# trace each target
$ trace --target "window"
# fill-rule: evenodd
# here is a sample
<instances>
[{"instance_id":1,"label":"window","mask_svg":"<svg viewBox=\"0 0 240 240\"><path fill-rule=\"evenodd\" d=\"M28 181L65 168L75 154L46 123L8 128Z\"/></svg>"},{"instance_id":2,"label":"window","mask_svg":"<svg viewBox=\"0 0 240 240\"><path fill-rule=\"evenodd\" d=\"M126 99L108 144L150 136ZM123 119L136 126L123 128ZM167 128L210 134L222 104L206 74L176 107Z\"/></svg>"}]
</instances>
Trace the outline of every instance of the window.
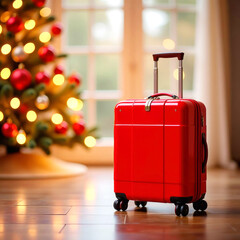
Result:
<instances>
[{"instance_id":1,"label":"window","mask_svg":"<svg viewBox=\"0 0 240 240\"><path fill-rule=\"evenodd\" d=\"M197 0L74 0L62 0L62 8L54 11L60 12L65 29L61 42L62 50L70 55L66 63L68 73L75 71L79 72L83 77L82 96L85 100L84 114L89 125L99 125L99 134L102 138L99 146L112 146L113 126L113 110L115 105L119 100L129 98L144 98L153 92L153 66L152 53L172 51L182 51L186 53L183 64L185 76L184 81L184 93L186 97L191 97L194 87L195 32L197 5ZM177 92L177 59L159 59L159 91ZM54 6L58 5L55 0L51 0Z\"/></svg>"},{"instance_id":2,"label":"window","mask_svg":"<svg viewBox=\"0 0 240 240\"><path fill-rule=\"evenodd\" d=\"M143 0L143 12L144 58L144 84L145 94L149 95L152 93L153 85L153 64L151 54L155 52L180 51L186 52L183 63L184 69L184 90L185 96L191 96L193 88L195 51L194 47L195 43L196 7L196 0ZM178 84L176 83L178 76L177 63L176 59L167 59L163 60L159 59L159 87L161 91L167 90L167 92L172 91L176 93Z\"/></svg>"},{"instance_id":3,"label":"window","mask_svg":"<svg viewBox=\"0 0 240 240\"><path fill-rule=\"evenodd\" d=\"M82 74L83 80L82 88L83 92L82 96L85 100L85 105L84 112L88 125L97 125L99 128L98 132L101 137L112 138L113 132L111 127L113 123L113 111L114 107L121 97L120 93L121 75L121 56L123 45L123 0L117 0L112 1L106 0L97 0L93 1L79 0L62 0L63 16L63 20L66 30L62 42L63 51L70 55L66 61L67 72L77 71Z\"/></svg>"}]
</instances>

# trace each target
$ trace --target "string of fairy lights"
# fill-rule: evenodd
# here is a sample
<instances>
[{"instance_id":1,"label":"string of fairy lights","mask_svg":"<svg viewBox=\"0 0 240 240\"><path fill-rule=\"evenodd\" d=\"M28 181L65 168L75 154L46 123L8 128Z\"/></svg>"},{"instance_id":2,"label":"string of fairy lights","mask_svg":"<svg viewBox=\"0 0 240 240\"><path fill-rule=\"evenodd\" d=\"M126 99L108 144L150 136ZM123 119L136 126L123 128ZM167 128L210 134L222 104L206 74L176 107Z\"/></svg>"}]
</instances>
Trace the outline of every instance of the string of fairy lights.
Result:
<instances>
[{"instance_id":1,"label":"string of fairy lights","mask_svg":"<svg viewBox=\"0 0 240 240\"><path fill-rule=\"evenodd\" d=\"M25 69L23 63L27 56L35 52L36 48L35 44L32 40L23 44L21 43L13 48L10 43L4 43L0 49L1 53L6 56L11 54L13 60L19 63L18 68L12 71L9 67L5 66L0 71L0 76L2 80L6 80L10 79L11 84L18 90L23 90L29 86L31 81L30 73ZM81 114L76 114L83 109L83 100L71 96L67 98L65 105L71 110L76 113L71 116L72 128L76 135L82 134L85 129L84 124L78 122L82 118ZM54 70L54 76L49 76L45 71L38 72L35 77L36 84L43 83L48 84L50 83L57 87L61 86L67 81L60 66L57 66ZM16 125L12 123L11 119L7 118L6 122L3 124L2 131L4 130L4 124L12 125L11 126L11 133L6 131L5 137L15 137L17 143L21 145L25 144L27 140L27 135L23 128L18 129ZM52 113L50 120L55 126L55 133L65 134L68 129L68 125L62 114L56 111ZM51 33L48 31L44 31L40 33L38 38L41 43L47 44L52 40L52 35L59 35L61 32L61 26L54 24L51 29ZM50 45L40 47L38 51L38 55L41 60L46 63L54 60L55 56L54 50ZM43 92L40 93L35 100L35 106L40 112L47 109L49 105L49 97ZM18 27L27 31L33 30L38 25L34 19L29 19L24 22L19 23ZM24 112L26 120L32 123L38 120L38 113L33 109L28 109ZM9 105L13 110L17 110L24 106L19 98L15 96L10 99ZM6 11L1 14L0 18L1 22L7 26L13 15L10 11ZM93 147L96 143L96 139L92 136L86 136L84 139L84 144L88 147ZM39 13L41 17L46 18L51 15L51 9L47 7L42 7ZM80 84L80 79L74 74L68 78L68 82L78 85ZM12 7L17 10L23 6L23 0L14 0L12 3ZM23 76L21 83L13 81L14 77L19 76L20 72ZM4 112L0 110L0 122L5 120ZM0 25L0 35L3 31L3 26ZM14 34L21 30L13 30ZM37 0L32 0L33 2L37 2ZM18 18L16 15L15 20ZM44 1L42 1L44 6Z\"/></svg>"}]
</instances>

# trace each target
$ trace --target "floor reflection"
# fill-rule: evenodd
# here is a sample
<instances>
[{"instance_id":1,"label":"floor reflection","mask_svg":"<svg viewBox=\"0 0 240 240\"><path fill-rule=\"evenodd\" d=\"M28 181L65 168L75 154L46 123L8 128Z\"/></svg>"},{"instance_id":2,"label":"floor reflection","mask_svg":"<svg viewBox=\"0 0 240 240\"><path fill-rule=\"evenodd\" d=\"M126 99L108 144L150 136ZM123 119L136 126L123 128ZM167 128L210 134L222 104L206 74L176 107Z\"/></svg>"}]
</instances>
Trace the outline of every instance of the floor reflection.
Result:
<instances>
[{"instance_id":1,"label":"floor reflection","mask_svg":"<svg viewBox=\"0 0 240 240\"><path fill-rule=\"evenodd\" d=\"M88 201L91 202L95 202L96 196L96 189L94 183L90 181L87 181L86 187L85 190L85 199L88 203Z\"/></svg>"},{"instance_id":2,"label":"floor reflection","mask_svg":"<svg viewBox=\"0 0 240 240\"><path fill-rule=\"evenodd\" d=\"M207 212L205 211L195 211L193 214L194 217L201 217L199 216L206 217L207 216Z\"/></svg>"}]
</instances>

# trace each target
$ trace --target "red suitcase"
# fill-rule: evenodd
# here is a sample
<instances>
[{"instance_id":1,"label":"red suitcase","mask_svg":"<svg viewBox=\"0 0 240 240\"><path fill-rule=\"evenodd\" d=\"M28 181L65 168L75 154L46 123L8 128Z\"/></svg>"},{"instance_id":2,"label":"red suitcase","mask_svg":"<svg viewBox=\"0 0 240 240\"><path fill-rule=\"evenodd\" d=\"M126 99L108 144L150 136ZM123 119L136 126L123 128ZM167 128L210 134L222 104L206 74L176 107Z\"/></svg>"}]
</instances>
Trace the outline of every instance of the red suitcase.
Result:
<instances>
[{"instance_id":1,"label":"red suitcase","mask_svg":"<svg viewBox=\"0 0 240 240\"><path fill-rule=\"evenodd\" d=\"M182 62L184 53L162 53L153 55L154 63L154 94L146 99L135 99L122 101L117 104L115 108L114 139L114 189L117 199L113 204L115 209L119 211L127 209L129 200L135 200L135 204L139 207L140 205L145 206L147 201L171 203L175 204L175 212L177 216L187 216L189 209L187 203L193 203L194 210L200 210L204 211L207 207L207 202L203 199L206 192L206 166L208 154L206 139L206 109L203 103L197 101L192 99L183 99L182 94L183 90L182 83ZM158 85L158 58L171 58L176 56L179 61L179 96L163 93L157 93ZM173 99L161 99L160 96L168 96Z\"/></svg>"}]
</instances>

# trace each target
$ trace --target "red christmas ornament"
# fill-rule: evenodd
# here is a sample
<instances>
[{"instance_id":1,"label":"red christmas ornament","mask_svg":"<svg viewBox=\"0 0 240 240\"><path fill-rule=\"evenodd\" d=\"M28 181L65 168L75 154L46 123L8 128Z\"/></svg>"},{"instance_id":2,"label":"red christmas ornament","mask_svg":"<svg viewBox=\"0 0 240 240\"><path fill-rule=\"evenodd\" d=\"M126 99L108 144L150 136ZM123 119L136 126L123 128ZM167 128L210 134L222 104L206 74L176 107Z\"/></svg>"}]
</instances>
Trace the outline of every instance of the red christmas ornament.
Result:
<instances>
[{"instance_id":1,"label":"red christmas ornament","mask_svg":"<svg viewBox=\"0 0 240 240\"><path fill-rule=\"evenodd\" d=\"M62 31L63 28L61 23L56 23L52 25L51 30L52 34L55 35L60 35Z\"/></svg>"},{"instance_id":2,"label":"red christmas ornament","mask_svg":"<svg viewBox=\"0 0 240 240\"><path fill-rule=\"evenodd\" d=\"M43 71L39 72L35 75L35 80L37 84L41 83L45 83L46 85L49 84L50 80L50 78L49 74Z\"/></svg>"},{"instance_id":3,"label":"red christmas ornament","mask_svg":"<svg viewBox=\"0 0 240 240\"><path fill-rule=\"evenodd\" d=\"M35 6L40 7L41 7L45 4L46 0L32 0L32 2L33 2Z\"/></svg>"},{"instance_id":4,"label":"red christmas ornament","mask_svg":"<svg viewBox=\"0 0 240 240\"><path fill-rule=\"evenodd\" d=\"M10 81L14 88L16 88L18 90L22 90L29 86L31 83L31 79L32 79L31 75L29 71L25 69L17 69L12 72Z\"/></svg>"},{"instance_id":5,"label":"red christmas ornament","mask_svg":"<svg viewBox=\"0 0 240 240\"><path fill-rule=\"evenodd\" d=\"M23 28L24 26L23 22L21 18L17 16L13 17L10 17L7 22L6 25L7 30L14 33L20 32Z\"/></svg>"},{"instance_id":6,"label":"red christmas ornament","mask_svg":"<svg viewBox=\"0 0 240 240\"><path fill-rule=\"evenodd\" d=\"M11 123L4 123L1 130L2 130L2 132L4 136L9 138L14 137L17 135L18 131L17 126L15 124Z\"/></svg>"},{"instance_id":7,"label":"red christmas ornament","mask_svg":"<svg viewBox=\"0 0 240 240\"><path fill-rule=\"evenodd\" d=\"M55 58L55 49L50 45L46 46L41 47L38 51L38 54L40 58L43 62L50 62L54 60Z\"/></svg>"},{"instance_id":8,"label":"red christmas ornament","mask_svg":"<svg viewBox=\"0 0 240 240\"><path fill-rule=\"evenodd\" d=\"M56 66L54 70L54 74L63 74L64 70L64 69L61 65L57 65L59 66Z\"/></svg>"},{"instance_id":9,"label":"red christmas ornament","mask_svg":"<svg viewBox=\"0 0 240 240\"><path fill-rule=\"evenodd\" d=\"M82 121L74 123L72 127L76 135L80 135L84 132L85 128L85 123Z\"/></svg>"},{"instance_id":10,"label":"red christmas ornament","mask_svg":"<svg viewBox=\"0 0 240 240\"><path fill-rule=\"evenodd\" d=\"M61 134L66 134L67 130L68 130L68 126L67 122L63 121L61 124L57 124L55 127L55 132Z\"/></svg>"},{"instance_id":11,"label":"red christmas ornament","mask_svg":"<svg viewBox=\"0 0 240 240\"><path fill-rule=\"evenodd\" d=\"M80 76L76 74L72 74L71 77L70 75L68 79L69 83L75 83L76 85L80 85L80 84L82 80Z\"/></svg>"}]
</instances>

